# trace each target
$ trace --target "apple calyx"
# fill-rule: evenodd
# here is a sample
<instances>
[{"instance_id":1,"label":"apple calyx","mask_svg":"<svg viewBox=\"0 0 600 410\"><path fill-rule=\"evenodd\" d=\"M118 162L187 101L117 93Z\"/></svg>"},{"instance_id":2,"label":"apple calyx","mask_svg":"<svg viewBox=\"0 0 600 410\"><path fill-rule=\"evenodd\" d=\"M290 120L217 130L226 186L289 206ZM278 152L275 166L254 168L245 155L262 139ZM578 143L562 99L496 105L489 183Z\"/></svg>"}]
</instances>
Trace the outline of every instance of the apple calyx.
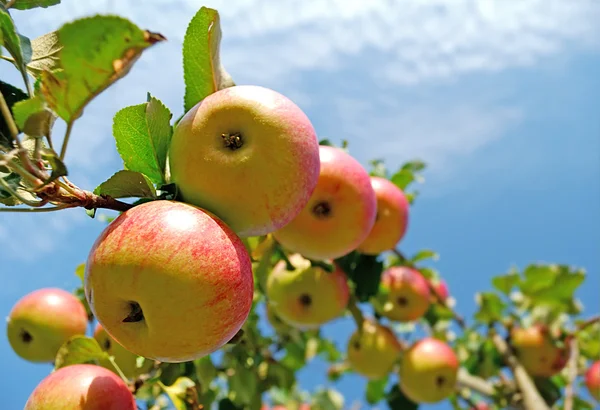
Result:
<instances>
[{"instance_id":1,"label":"apple calyx","mask_svg":"<svg viewBox=\"0 0 600 410\"><path fill-rule=\"evenodd\" d=\"M33 340L33 336L26 330L24 328L22 331L21 329L20 336L21 340L25 343L29 343Z\"/></svg>"},{"instance_id":2,"label":"apple calyx","mask_svg":"<svg viewBox=\"0 0 600 410\"><path fill-rule=\"evenodd\" d=\"M320 201L314 205L312 209L312 213L318 218L321 219L325 219L330 217L332 213L332 208L328 201Z\"/></svg>"},{"instance_id":3,"label":"apple calyx","mask_svg":"<svg viewBox=\"0 0 600 410\"><path fill-rule=\"evenodd\" d=\"M138 303L134 301L129 301L130 312L127 317L126 317L121 321L124 323L135 323L144 320L144 315L141 307Z\"/></svg>"},{"instance_id":4,"label":"apple calyx","mask_svg":"<svg viewBox=\"0 0 600 410\"><path fill-rule=\"evenodd\" d=\"M224 133L220 136L223 138L225 146L233 151L234 151L242 147L244 142L242 136L242 134L238 132L233 132L235 133Z\"/></svg>"},{"instance_id":5,"label":"apple calyx","mask_svg":"<svg viewBox=\"0 0 600 410\"><path fill-rule=\"evenodd\" d=\"M298 300L301 306L305 307L309 307L312 303L312 298L309 294L305 293L304 293L299 296Z\"/></svg>"}]
</instances>

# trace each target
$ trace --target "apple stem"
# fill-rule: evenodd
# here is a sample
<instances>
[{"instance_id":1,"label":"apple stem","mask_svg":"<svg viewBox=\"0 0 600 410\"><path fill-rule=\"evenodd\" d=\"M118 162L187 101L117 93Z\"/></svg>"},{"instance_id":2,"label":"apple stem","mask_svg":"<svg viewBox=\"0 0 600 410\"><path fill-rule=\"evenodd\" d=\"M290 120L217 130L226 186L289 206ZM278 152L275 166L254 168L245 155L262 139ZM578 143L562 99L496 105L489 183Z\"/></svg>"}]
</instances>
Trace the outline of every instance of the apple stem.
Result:
<instances>
[{"instance_id":1,"label":"apple stem","mask_svg":"<svg viewBox=\"0 0 600 410\"><path fill-rule=\"evenodd\" d=\"M362 312L358 306L358 302L355 295L351 294L348 302L347 309L350 311L360 333L362 330L364 321L364 317Z\"/></svg>"},{"instance_id":2,"label":"apple stem","mask_svg":"<svg viewBox=\"0 0 600 410\"><path fill-rule=\"evenodd\" d=\"M577 340L574 336L570 341L570 356L568 364L568 375L567 384L565 390L564 410L573 410L574 399L575 393L575 381L577 377L578 371L577 363L579 358L579 349Z\"/></svg>"},{"instance_id":3,"label":"apple stem","mask_svg":"<svg viewBox=\"0 0 600 410\"><path fill-rule=\"evenodd\" d=\"M130 383L129 379L126 377L118 365L117 365L115 360L113 356L112 355L108 355L109 360L114 367L118 374L127 385L131 384Z\"/></svg>"},{"instance_id":4,"label":"apple stem","mask_svg":"<svg viewBox=\"0 0 600 410\"><path fill-rule=\"evenodd\" d=\"M523 396L524 408L527 410L550 410L546 403L540 394L530 376L515 356L506 342L499 334L491 330L491 337L494 344L506 363L510 368L513 374L516 383Z\"/></svg>"},{"instance_id":5,"label":"apple stem","mask_svg":"<svg viewBox=\"0 0 600 410\"><path fill-rule=\"evenodd\" d=\"M243 139L242 134L238 132L234 132L236 133L225 133L221 135L224 141L225 146L233 151L234 151L242 147L244 142Z\"/></svg>"}]
</instances>

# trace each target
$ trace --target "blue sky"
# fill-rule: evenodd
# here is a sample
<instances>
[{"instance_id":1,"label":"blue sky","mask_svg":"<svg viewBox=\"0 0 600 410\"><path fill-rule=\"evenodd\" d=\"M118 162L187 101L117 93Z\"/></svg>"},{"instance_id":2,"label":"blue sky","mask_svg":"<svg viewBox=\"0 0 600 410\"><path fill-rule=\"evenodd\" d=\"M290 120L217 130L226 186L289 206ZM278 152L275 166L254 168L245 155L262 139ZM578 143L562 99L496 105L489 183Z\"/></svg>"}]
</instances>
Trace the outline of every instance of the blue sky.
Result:
<instances>
[{"instance_id":1,"label":"blue sky","mask_svg":"<svg viewBox=\"0 0 600 410\"><path fill-rule=\"evenodd\" d=\"M491 276L537 261L567 263L583 267L589 272L586 284L578 293L589 315L599 312L600 266L600 121L598 114L600 83L597 73L600 66L600 5L595 0L522 0L518 2L473 0L393 1L329 0L271 2L266 0L190 1L146 0L142 11L135 1L99 0L93 3L64 0L62 5L50 9L12 13L22 33L32 38L56 29L70 19L109 11L122 15L144 28L163 33L169 41L147 51L127 76L91 103L75 126L68 154L71 181L90 190L122 167L111 136L111 118L120 108L145 101L148 91L168 105L177 118L182 112L183 91L181 45L187 22L203 4L220 10L223 30L222 60L238 84L257 84L273 88L292 98L308 113L320 137L350 141L350 152L366 165L371 158L383 158L392 170L407 159L420 158L429 164L419 198L411 211L409 232L400 247L408 253L430 247L442 255L435 265L447 281L461 313L469 316L475 309L474 293L490 288ZM4 261L0 294L0 315L6 316L17 299L36 288L55 286L71 290L78 284L72 270L81 262L104 225L87 217L82 209L39 215L0 214L0 259ZM21 408L33 388L49 371L51 366L30 364L16 357L4 336L0 341L0 363L11 370L2 387L12 395L5 397L5 408ZM354 375L338 383L349 404L362 397L363 380ZM325 381L324 365L317 361L299 375L305 389ZM351 321L341 320L323 329L343 346L352 328ZM0 62L1 79L20 84L9 65ZM448 409L447 403L423 408Z\"/></svg>"}]
</instances>

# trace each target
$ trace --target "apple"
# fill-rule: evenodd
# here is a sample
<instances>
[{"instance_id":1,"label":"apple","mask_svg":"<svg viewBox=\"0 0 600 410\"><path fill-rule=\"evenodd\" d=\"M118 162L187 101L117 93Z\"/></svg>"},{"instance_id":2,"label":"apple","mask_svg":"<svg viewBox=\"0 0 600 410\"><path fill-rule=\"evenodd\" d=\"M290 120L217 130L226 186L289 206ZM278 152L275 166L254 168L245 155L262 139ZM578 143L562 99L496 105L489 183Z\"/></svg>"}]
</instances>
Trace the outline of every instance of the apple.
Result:
<instances>
[{"instance_id":1,"label":"apple","mask_svg":"<svg viewBox=\"0 0 600 410\"><path fill-rule=\"evenodd\" d=\"M564 347L558 346L547 327L537 324L526 328L518 327L513 328L511 332L511 343L515 351L517 357L525 369L530 375L540 377L550 377L561 371L565 366L568 359L568 348Z\"/></svg>"},{"instance_id":2,"label":"apple","mask_svg":"<svg viewBox=\"0 0 600 410\"><path fill-rule=\"evenodd\" d=\"M444 400L454 392L458 375L459 361L455 353L447 343L431 337L427 337L412 345L403 355L401 362L399 386L404 394L412 401L418 403L434 403Z\"/></svg>"},{"instance_id":3,"label":"apple","mask_svg":"<svg viewBox=\"0 0 600 410\"><path fill-rule=\"evenodd\" d=\"M363 323L362 330L356 330L349 339L347 345L347 359L352 368L358 373L370 379L381 379L391 372L396 361L399 357L401 346L394 334L388 327L381 325L370 319L366 319Z\"/></svg>"},{"instance_id":4,"label":"apple","mask_svg":"<svg viewBox=\"0 0 600 410\"><path fill-rule=\"evenodd\" d=\"M471 407L470 410L491 410L488 404L482 401L476 403L475 407Z\"/></svg>"},{"instance_id":5,"label":"apple","mask_svg":"<svg viewBox=\"0 0 600 410\"><path fill-rule=\"evenodd\" d=\"M450 296L448 287L445 281L440 278L436 279L433 278L429 280L431 287L437 294L442 301L443 301L447 300L449 296ZM433 300L435 301L437 300L433 294Z\"/></svg>"},{"instance_id":6,"label":"apple","mask_svg":"<svg viewBox=\"0 0 600 410\"><path fill-rule=\"evenodd\" d=\"M29 397L23 410L136 410L137 408L134 397L122 379L114 373L100 366L88 364L76 364L61 368L49 374L39 383Z\"/></svg>"},{"instance_id":7,"label":"apple","mask_svg":"<svg viewBox=\"0 0 600 410\"><path fill-rule=\"evenodd\" d=\"M295 270L287 270L285 261L281 261L277 263L267 279L266 294L274 313L286 323L300 329L316 328L342 315L346 308L349 298L349 289L345 274L337 265L332 273L319 266L312 266L310 261L297 254L293 254L288 258L294 266Z\"/></svg>"},{"instance_id":8,"label":"apple","mask_svg":"<svg viewBox=\"0 0 600 410\"><path fill-rule=\"evenodd\" d=\"M274 238L290 251L299 253L309 259L322 260L339 258L355 250L367 237L375 222L377 203L368 173L359 162L341 149L328 146L320 146L320 173L317 185L307 205L290 223L273 233Z\"/></svg>"},{"instance_id":9,"label":"apple","mask_svg":"<svg viewBox=\"0 0 600 410\"><path fill-rule=\"evenodd\" d=\"M420 272L412 268L403 266L395 266L387 269L382 273L379 298L381 303L376 305L380 314L392 320L403 322L413 321L422 317L427 311L431 302L431 295L427 281Z\"/></svg>"},{"instance_id":10,"label":"apple","mask_svg":"<svg viewBox=\"0 0 600 410\"><path fill-rule=\"evenodd\" d=\"M590 368L586 371L585 376L585 384L591 396L596 400L600 402L600 359L592 364Z\"/></svg>"},{"instance_id":11,"label":"apple","mask_svg":"<svg viewBox=\"0 0 600 410\"><path fill-rule=\"evenodd\" d=\"M184 201L214 213L227 223L240 237L259 236L275 231L290 222L307 203L316 185L320 168L317 136L311 122L302 110L288 98L271 89L252 85L241 85L223 89L208 96L187 112L175 127L170 146L169 161L171 179L177 186Z\"/></svg>"},{"instance_id":12,"label":"apple","mask_svg":"<svg viewBox=\"0 0 600 410\"><path fill-rule=\"evenodd\" d=\"M99 322L96 327L93 335L103 350L113 357L117 365L125 377L132 379L149 372L152 368L154 364L152 360L145 360L142 366L138 368L136 361L139 356L126 349L112 338L103 328ZM102 366L116 372L116 370L110 361L108 360L101 363Z\"/></svg>"},{"instance_id":13,"label":"apple","mask_svg":"<svg viewBox=\"0 0 600 410\"><path fill-rule=\"evenodd\" d=\"M375 255L395 248L404 236L408 226L409 206L409 202L402 190L389 180L381 177L371 176L371 184L376 196L377 204L377 209L375 222L368 236L358 247L358 251L365 254Z\"/></svg>"},{"instance_id":14,"label":"apple","mask_svg":"<svg viewBox=\"0 0 600 410\"><path fill-rule=\"evenodd\" d=\"M193 360L209 354L222 347L239 331L249 314L253 299L253 280L250 257L241 239L216 215L189 204L166 200L157 200L138 205L121 214L102 233L93 245L87 260L84 280L86 297L93 313L107 333L126 349L137 355L164 362L181 362Z\"/></svg>"},{"instance_id":15,"label":"apple","mask_svg":"<svg viewBox=\"0 0 600 410\"><path fill-rule=\"evenodd\" d=\"M7 318L7 335L10 345L17 355L28 361L35 362L53 362L59 349L67 340L76 335L85 335L88 323L88 319L85 307L77 297L67 291L57 288L42 288L34 291L24 296L14 305Z\"/></svg>"}]
</instances>

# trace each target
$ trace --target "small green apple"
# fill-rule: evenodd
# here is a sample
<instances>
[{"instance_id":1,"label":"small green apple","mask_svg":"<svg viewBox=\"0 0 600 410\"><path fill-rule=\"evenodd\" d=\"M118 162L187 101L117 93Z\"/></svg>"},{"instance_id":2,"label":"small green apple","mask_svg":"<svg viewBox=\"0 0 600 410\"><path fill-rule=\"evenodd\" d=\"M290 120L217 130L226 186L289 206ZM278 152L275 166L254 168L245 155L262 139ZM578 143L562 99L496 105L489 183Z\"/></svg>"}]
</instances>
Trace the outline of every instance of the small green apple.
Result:
<instances>
[{"instance_id":1,"label":"small green apple","mask_svg":"<svg viewBox=\"0 0 600 410\"><path fill-rule=\"evenodd\" d=\"M585 384L590 394L595 400L600 402L600 360L594 362L586 372L585 375Z\"/></svg>"},{"instance_id":2,"label":"small green apple","mask_svg":"<svg viewBox=\"0 0 600 410\"><path fill-rule=\"evenodd\" d=\"M358 161L340 149L328 146L320 146L320 174L316 188L304 209L287 225L273 233L274 238L292 252L297 252L310 259L319 260L336 259L353 251L365 240L372 228L375 221L377 203L368 173Z\"/></svg>"},{"instance_id":3,"label":"small green apple","mask_svg":"<svg viewBox=\"0 0 600 410\"><path fill-rule=\"evenodd\" d=\"M405 322L417 320L423 316L427 311L431 302L431 295L427 281L420 272L412 268L401 266L394 266L385 270L382 274L378 299L377 309L381 315L395 321Z\"/></svg>"},{"instance_id":4,"label":"small green apple","mask_svg":"<svg viewBox=\"0 0 600 410\"><path fill-rule=\"evenodd\" d=\"M56 288L45 288L31 292L20 299L13 307L7 319L7 335L10 345L17 355L28 361L35 362L53 362L59 349L67 340L76 335L85 335L88 321L87 314L84 306L76 296L64 290Z\"/></svg>"},{"instance_id":5,"label":"small green apple","mask_svg":"<svg viewBox=\"0 0 600 410\"><path fill-rule=\"evenodd\" d=\"M381 177L371 176L371 184L375 193L377 202L377 210L375 222L368 236L359 246L358 251L365 254L374 255L393 249L402 239L407 231L409 211L409 202L402 190L389 180Z\"/></svg>"},{"instance_id":6,"label":"small green apple","mask_svg":"<svg viewBox=\"0 0 600 410\"><path fill-rule=\"evenodd\" d=\"M561 371L565 366L569 356L567 348L559 346L546 326L536 324L526 328L518 327L513 328L511 332L511 343L515 351L517 357L527 372L532 376L545 377L550 377Z\"/></svg>"},{"instance_id":7,"label":"small green apple","mask_svg":"<svg viewBox=\"0 0 600 410\"><path fill-rule=\"evenodd\" d=\"M113 357L117 365L126 378L132 379L149 372L152 368L154 364L154 361L146 359L141 367L137 367L137 360L139 356L126 349L112 338L103 328L98 322L93 335L103 350ZM99 364L110 370L116 371L116 370L110 361L106 360Z\"/></svg>"},{"instance_id":8,"label":"small green apple","mask_svg":"<svg viewBox=\"0 0 600 410\"><path fill-rule=\"evenodd\" d=\"M305 113L288 98L273 90L259 86L242 85L223 89L208 96L187 112L175 127L170 146L169 161L171 179L178 187L184 201L214 213L227 223L240 237L259 236L272 232L290 222L307 203L316 185L319 172L319 159L318 142L314 128Z\"/></svg>"},{"instance_id":9,"label":"small green apple","mask_svg":"<svg viewBox=\"0 0 600 410\"><path fill-rule=\"evenodd\" d=\"M283 321L292 326L303 329L316 328L342 315L346 308L349 298L349 289L345 275L337 265L332 273L318 266L314 266L300 255L294 254L289 257L290 262L294 265L295 270L287 270L285 261L281 261L277 263L267 280L266 293L270 304L274 311Z\"/></svg>"},{"instance_id":10,"label":"small green apple","mask_svg":"<svg viewBox=\"0 0 600 410\"><path fill-rule=\"evenodd\" d=\"M351 336L347 344L347 359L352 368L358 373L370 379L379 379L384 377L389 374L392 370L396 361L399 357L401 346L393 332L387 327L379 324L372 320L367 319L363 323L362 330L356 330Z\"/></svg>"},{"instance_id":11,"label":"small green apple","mask_svg":"<svg viewBox=\"0 0 600 410\"><path fill-rule=\"evenodd\" d=\"M239 331L249 314L253 299L253 280L250 257L241 239L222 221L215 215L189 204L165 200L157 200L138 205L123 213L106 228L93 245L87 260L85 274L85 294L92 311L107 333L126 349L139 356L164 362L181 362L193 360L209 354L222 347Z\"/></svg>"},{"instance_id":12,"label":"small green apple","mask_svg":"<svg viewBox=\"0 0 600 410\"><path fill-rule=\"evenodd\" d=\"M128 387L121 378L114 373L100 366L88 364L76 364L63 367L51 373L40 382L29 397L23 410L137 410L135 399Z\"/></svg>"},{"instance_id":13,"label":"small green apple","mask_svg":"<svg viewBox=\"0 0 600 410\"><path fill-rule=\"evenodd\" d=\"M459 361L455 353L448 344L435 338L427 337L415 343L403 355L401 361L399 386L404 394L412 401L418 403L436 403L445 399L454 392L458 375Z\"/></svg>"}]
</instances>

